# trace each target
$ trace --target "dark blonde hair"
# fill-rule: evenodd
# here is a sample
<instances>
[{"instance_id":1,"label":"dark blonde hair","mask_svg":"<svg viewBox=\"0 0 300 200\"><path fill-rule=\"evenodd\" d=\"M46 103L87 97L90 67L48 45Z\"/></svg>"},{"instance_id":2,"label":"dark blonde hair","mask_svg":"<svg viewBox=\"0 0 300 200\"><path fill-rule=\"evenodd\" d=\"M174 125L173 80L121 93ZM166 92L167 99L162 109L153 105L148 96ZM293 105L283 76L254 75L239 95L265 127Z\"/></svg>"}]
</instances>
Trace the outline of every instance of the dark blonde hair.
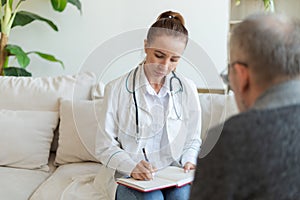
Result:
<instances>
[{"instance_id":1,"label":"dark blonde hair","mask_svg":"<svg viewBox=\"0 0 300 200\"><path fill-rule=\"evenodd\" d=\"M158 17L155 23L153 23L151 27L149 29L147 36L147 40L150 44L155 38L155 37L163 35L168 35L176 37L182 37L185 41L186 45L188 41L188 32L185 26L184 17L183 19L182 15L177 12L170 11L166 11L166 12L161 13Z\"/></svg>"}]
</instances>

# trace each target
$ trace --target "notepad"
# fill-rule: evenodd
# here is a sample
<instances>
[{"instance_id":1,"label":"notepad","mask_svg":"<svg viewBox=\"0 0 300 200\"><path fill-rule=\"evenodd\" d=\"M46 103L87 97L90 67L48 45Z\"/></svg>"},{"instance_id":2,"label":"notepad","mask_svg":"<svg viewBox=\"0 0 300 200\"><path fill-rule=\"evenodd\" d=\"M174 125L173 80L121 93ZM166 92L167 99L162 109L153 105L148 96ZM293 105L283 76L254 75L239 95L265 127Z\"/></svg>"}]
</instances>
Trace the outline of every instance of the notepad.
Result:
<instances>
[{"instance_id":1,"label":"notepad","mask_svg":"<svg viewBox=\"0 0 300 200\"><path fill-rule=\"evenodd\" d=\"M146 181L140 180L136 180L132 178L118 178L117 183L134 189L139 191L146 192L162 189L170 187L175 187L173 186L179 187L183 186L192 182L194 178L194 174L195 170L190 170L190 172L185 173L183 168L181 168L173 166L170 166L158 171L155 175L153 180Z\"/></svg>"}]
</instances>

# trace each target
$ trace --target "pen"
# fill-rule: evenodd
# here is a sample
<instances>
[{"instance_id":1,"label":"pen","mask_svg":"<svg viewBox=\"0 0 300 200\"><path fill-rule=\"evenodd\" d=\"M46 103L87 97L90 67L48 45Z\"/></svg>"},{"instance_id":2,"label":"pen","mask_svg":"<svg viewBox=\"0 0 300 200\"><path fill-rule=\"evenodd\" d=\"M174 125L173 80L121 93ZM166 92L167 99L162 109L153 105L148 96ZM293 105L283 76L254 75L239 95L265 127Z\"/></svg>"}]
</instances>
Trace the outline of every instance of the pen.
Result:
<instances>
[{"instance_id":1,"label":"pen","mask_svg":"<svg viewBox=\"0 0 300 200\"><path fill-rule=\"evenodd\" d=\"M142 148L142 149L144 156L145 159L148 163L149 161L149 160L146 153L145 148ZM155 175L155 173L154 172L151 173L152 175L153 178Z\"/></svg>"},{"instance_id":2,"label":"pen","mask_svg":"<svg viewBox=\"0 0 300 200\"><path fill-rule=\"evenodd\" d=\"M149 160L146 154L145 148L142 148L142 149L144 156L145 159L148 163L149 161Z\"/></svg>"}]
</instances>

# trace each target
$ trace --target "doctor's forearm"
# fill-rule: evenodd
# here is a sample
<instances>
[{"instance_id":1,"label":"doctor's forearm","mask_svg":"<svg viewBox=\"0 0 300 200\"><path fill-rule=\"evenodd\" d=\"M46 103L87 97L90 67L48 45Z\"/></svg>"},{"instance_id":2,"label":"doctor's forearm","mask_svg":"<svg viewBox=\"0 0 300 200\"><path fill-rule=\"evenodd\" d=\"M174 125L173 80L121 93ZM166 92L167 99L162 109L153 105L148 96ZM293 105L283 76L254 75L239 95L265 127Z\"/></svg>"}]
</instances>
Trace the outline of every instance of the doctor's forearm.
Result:
<instances>
[{"instance_id":1,"label":"doctor's forearm","mask_svg":"<svg viewBox=\"0 0 300 200\"><path fill-rule=\"evenodd\" d=\"M200 140L195 140L193 143L193 145L187 146L184 148L183 153L181 160L182 165L183 165L187 162L191 162L191 163L195 164L197 163L197 159L200 148L201 143Z\"/></svg>"}]
</instances>

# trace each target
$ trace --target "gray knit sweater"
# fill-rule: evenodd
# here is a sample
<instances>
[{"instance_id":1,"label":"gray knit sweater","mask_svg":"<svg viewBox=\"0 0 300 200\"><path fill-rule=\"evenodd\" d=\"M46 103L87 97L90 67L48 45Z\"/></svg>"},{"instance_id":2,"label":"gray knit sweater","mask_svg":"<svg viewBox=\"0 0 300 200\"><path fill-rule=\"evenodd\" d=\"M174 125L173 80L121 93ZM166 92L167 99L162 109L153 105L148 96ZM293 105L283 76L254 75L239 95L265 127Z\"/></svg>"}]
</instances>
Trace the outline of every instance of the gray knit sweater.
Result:
<instances>
[{"instance_id":1,"label":"gray knit sweater","mask_svg":"<svg viewBox=\"0 0 300 200\"><path fill-rule=\"evenodd\" d=\"M263 200L300 199L300 90L300 82L296 81L284 84L272 88L260 97L253 108L247 112L242 113L231 118L225 122L224 126L220 125L209 131L208 137L213 137L221 132L220 138L210 153L205 157L198 160L195 180L192 186L191 195L191 199L220 200L234 200L245 199Z\"/></svg>"}]
</instances>

